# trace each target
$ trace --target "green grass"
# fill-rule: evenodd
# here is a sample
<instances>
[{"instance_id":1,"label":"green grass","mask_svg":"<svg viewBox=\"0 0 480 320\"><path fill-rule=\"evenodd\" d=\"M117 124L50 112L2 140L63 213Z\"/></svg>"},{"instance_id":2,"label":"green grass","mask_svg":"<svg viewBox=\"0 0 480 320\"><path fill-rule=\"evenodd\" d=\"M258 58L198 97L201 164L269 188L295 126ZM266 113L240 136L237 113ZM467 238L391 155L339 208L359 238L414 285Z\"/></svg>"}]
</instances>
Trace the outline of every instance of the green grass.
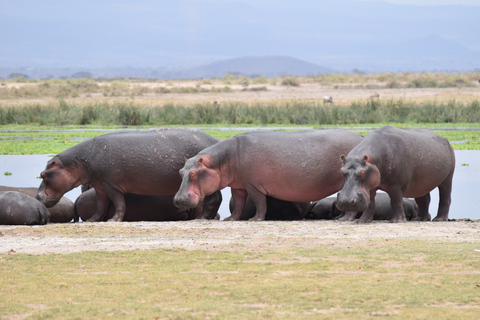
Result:
<instances>
[{"instance_id":1,"label":"green grass","mask_svg":"<svg viewBox=\"0 0 480 320\"><path fill-rule=\"evenodd\" d=\"M12 131L14 132L0 132L0 154L56 154L81 142L67 139L75 137L90 138L106 133L97 131L82 131L68 132L63 130L82 129L98 129L100 126L70 126L59 129L59 127L27 126L0 126L1 130ZM480 150L480 130L433 130L437 133L445 137L452 143L453 148L457 150ZM221 130L216 127L219 125L208 125L202 127L201 131L220 139L225 139L246 131L245 129L231 130ZM366 135L374 128L379 127L384 124L365 124L367 125L344 126L321 126L325 128L341 127ZM456 124L442 124L437 126L448 128L459 127L468 127L473 125L480 126L480 124L467 124L460 123ZM415 123L403 124L391 124L401 128L412 128L425 127ZM116 127L110 126L105 129L116 129L120 130L129 128L140 129L148 129L148 126L122 127ZM299 130L285 125L278 131ZM11 136L18 137L30 138L33 140L14 140ZM57 130L53 132L37 132L40 130ZM39 138L48 138L52 140L43 140ZM430 125L425 128L434 128ZM237 127L229 125L232 129ZM182 127L193 127L191 126L179 126ZM246 127L253 126L248 124ZM458 143L462 141L466 141L463 143ZM304 127L310 128L307 126L299 126Z\"/></svg>"},{"instance_id":2,"label":"green grass","mask_svg":"<svg viewBox=\"0 0 480 320\"><path fill-rule=\"evenodd\" d=\"M24 254L0 255L0 319L28 318L35 319L143 319L330 319L369 319L376 316L397 319L477 319L480 305L480 278L478 274L478 256L474 251L479 245L470 243L438 243L421 240L379 240L363 245L352 242L339 247L331 246L308 248L289 247L262 252L241 251L163 250L108 252L86 252L71 254L28 255Z\"/></svg>"},{"instance_id":3,"label":"green grass","mask_svg":"<svg viewBox=\"0 0 480 320\"><path fill-rule=\"evenodd\" d=\"M264 102L252 101L248 102L226 101L220 105L209 102L197 102L192 105L188 102L166 102L157 106L139 105L133 100L129 102L118 101L89 102L82 104L61 99L56 102L51 102L45 105L28 103L20 106L7 103L0 105L0 125L18 124L23 125L37 124L46 126L61 125L202 125L218 124L229 125L317 125L340 125L394 123L440 124L447 123L480 123L480 103L478 99L465 102L453 100L447 101L410 101L399 99L390 99L353 101L346 105L324 105L321 100L309 100L305 99L269 101Z\"/></svg>"}]
</instances>

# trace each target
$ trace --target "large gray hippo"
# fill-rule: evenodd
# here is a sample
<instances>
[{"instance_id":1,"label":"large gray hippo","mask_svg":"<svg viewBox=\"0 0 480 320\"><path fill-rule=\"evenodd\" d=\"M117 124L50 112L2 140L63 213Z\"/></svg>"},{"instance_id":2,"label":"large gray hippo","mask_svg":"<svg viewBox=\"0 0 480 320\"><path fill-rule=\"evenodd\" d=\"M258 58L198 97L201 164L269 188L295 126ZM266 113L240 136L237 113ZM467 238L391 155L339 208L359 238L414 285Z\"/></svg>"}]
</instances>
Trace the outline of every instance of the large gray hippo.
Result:
<instances>
[{"instance_id":1,"label":"large gray hippo","mask_svg":"<svg viewBox=\"0 0 480 320\"><path fill-rule=\"evenodd\" d=\"M418 220L429 221L430 217L428 210L430 199L429 192L438 186L440 198L438 212L434 221L448 221L448 214L451 201L452 182L455 165L455 156L452 148L446 139L428 130L402 130L387 125L369 133L362 142L350 151L346 157L342 156L343 164L341 171L345 180L344 186L337 196L337 207L343 211L364 211L359 220L360 223L372 222L375 211L375 199L376 191L380 189L388 193L391 199L392 215L391 222L401 222L406 221L402 197L415 198L418 205Z\"/></svg>"},{"instance_id":2,"label":"large gray hippo","mask_svg":"<svg viewBox=\"0 0 480 320\"><path fill-rule=\"evenodd\" d=\"M65 223L73 221L78 221L78 216L75 216L74 211L74 203L69 199L63 196L58 203L54 206L46 209L50 212L50 217L49 222L54 223ZM0 186L0 191L15 191L20 192L32 197L36 196L38 189L33 187L18 187Z\"/></svg>"},{"instance_id":3,"label":"large gray hippo","mask_svg":"<svg viewBox=\"0 0 480 320\"><path fill-rule=\"evenodd\" d=\"M191 209L180 209L174 206L173 201L174 195L168 195L160 196L128 194L124 194L126 209L123 221L177 221L194 219L199 217L202 212L202 206ZM90 219L96 211L96 195L94 189L89 189L81 194L75 201L75 213L84 221ZM107 214L103 220L111 219L115 212L115 208L111 205L109 205Z\"/></svg>"},{"instance_id":4,"label":"large gray hippo","mask_svg":"<svg viewBox=\"0 0 480 320\"><path fill-rule=\"evenodd\" d=\"M336 207L337 197L330 197L314 202L313 202L305 219L335 219L343 221L359 219L363 212L357 212L356 215L345 216L345 212L341 211ZM390 203L390 197L385 193L378 193L375 198L375 211L373 220L391 220L393 213ZM408 221L415 219L418 213L418 207L414 199L403 198L403 204L406 217Z\"/></svg>"},{"instance_id":5,"label":"large gray hippo","mask_svg":"<svg viewBox=\"0 0 480 320\"><path fill-rule=\"evenodd\" d=\"M202 151L188 160L180 171L183 181L174 199L175 204L181 208L193 208L206 196L230 185L235 203L235 208L228 220L239 220L248 194L256 206L256 215L250 220L264 220L267 208L266 195L281 200L296 202L306 202L320 199L339 191L343 184L343 178L340 172L341 162L339 156L348 152L362 140L362 135L344 130L333 129L321 131L273 132L252 132L236 135Z\"/></svg>"},{"instance_id":6,"label":"large gray hippo","mask_svg":"<svg viewBox=\"0 0 480 320\"><path fill-rule=\"evenodd\" d=\"M266 198L267 208L265 220L284 220L288 221L293 220L300 220L304 218L307 214L310 207L310 202L293 202L280 200L267 196ZM241 215L240 220L247 220L255 216L256 212L256 206L248 195ZM235 202L233 196L230 200L229 207L231 213L233 213L235 206Z\"/></svg>"},{"instance_id":7,"label":"large gray hippo","mask_svg":"<svg viewBox=\"0 0 480 320\"><path fill-rule=\"evenodd\" d=\"M4 191L0 193L0 225L28 225L45 224L49 221L50 214L46 207L34 198L23 193L15 191Z\"/></svg>"},{"instance_id":8,"label":"large gray hippo","mask_svg":"<svg viewBox=\"0 0 480 320\"><path fill-rule=\"evenodd\" d=\"M186 160L205 148L214 145L218 140L200 131L181 129L159 129L142 132L126 132L106 134L83 142L60 153L48 161L46 168L41 174L43 180L39 188L36 198L48 207L55 205L64 193L78 186L89 184L95 189L97 197L97 209L95 213L88 221L100 221L105 217L110 199L115 207L115 213L110 221L122 221L125 213L125 205L124 194L129 193L149 195L174 195L182 182L178 172L183 166ZM218 208L211 212L205 211L220 205L218 193L205 200L203 215L207 217L217 213Z\"/></svg>"}]
</instances>

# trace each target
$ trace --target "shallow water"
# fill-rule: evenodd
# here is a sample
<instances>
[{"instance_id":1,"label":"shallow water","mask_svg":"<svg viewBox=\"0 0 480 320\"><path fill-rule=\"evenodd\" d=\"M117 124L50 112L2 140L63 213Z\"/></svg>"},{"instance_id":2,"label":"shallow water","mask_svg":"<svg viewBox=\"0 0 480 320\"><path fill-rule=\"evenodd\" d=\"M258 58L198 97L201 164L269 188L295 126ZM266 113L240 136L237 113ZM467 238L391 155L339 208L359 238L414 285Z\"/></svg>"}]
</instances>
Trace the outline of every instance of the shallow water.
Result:
<instances>
[{"instance_id":1,"label":"shallow water","mask_svg":"<svg viewBox=\"0 0 480 320\"><path fill-rule=\"evenodd\" d=\"M459 150L455 151L456 159L456 166L453 185L452 198L452 204L450 210L450 218L458 219L463 218L480 219L480 209L473 200L480 196L480 150ZM50 158L48 155L0 155L0 185L19 187L38 187L41 181L38 177ZM230 192L229 188L225 188L222 192L223 198L222 204L219 210L222 220L230 215L228 205L230 198ZM432 199L429 212L435 217L438 207L438 189L434 189L431 193ZM79 187L66 194L73 202L81 192ZM4 172L10 172L12 175L5 175Z\"/></svg>"}]
</instances>

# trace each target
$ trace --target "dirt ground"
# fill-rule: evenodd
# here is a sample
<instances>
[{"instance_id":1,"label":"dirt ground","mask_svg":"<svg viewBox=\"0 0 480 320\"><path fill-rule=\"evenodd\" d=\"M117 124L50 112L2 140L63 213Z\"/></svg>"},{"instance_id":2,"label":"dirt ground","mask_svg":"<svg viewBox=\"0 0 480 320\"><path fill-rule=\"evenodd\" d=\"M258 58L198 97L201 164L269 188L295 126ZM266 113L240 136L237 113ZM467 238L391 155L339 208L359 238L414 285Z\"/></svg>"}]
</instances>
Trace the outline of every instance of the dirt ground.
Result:
<instances>
[{"instance_id":1,"label":"dirt ground","mask_svg":"<svg viewBox=\"0 0 480 320\"><path fill-rule=\"evenodd\" d=\"M477 243L480 252L480 220L464 220L445 222L411 222L395 224L384 222L376 222L366 225L360 225L353 222L321 221L292 221L288 222L274 221L255 222L245 221L238 222L195 220L191 221L163 222L80 223L52 224L42 226L0 226L0 254L26 253L31 254L72 253L76 252L106 250L110 251L121 250L143 250L159 248L181 248L189 250L228 250L255 251L294 246L307 248L330 245L335 246L347 246L354 244L373 246L378 242L393 239L412 239L429 240L437 242L470 242Z\"/></svg>"}]
</instances>

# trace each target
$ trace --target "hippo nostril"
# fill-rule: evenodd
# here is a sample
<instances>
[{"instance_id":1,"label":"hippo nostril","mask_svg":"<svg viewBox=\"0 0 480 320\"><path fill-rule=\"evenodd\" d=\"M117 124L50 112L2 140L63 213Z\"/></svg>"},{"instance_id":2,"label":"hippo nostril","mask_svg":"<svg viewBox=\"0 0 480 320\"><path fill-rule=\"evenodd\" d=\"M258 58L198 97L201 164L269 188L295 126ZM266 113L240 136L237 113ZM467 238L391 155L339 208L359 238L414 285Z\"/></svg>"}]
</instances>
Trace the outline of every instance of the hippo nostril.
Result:
<instances>
[{"instance_id":1,"label":"hippo nostril","mask_svg":"<svg viewBox=\"0 0 480 320\"><path fill-rule=\"evenodd\" d=\"M354 205L356 203L356 199L354 199L349 203L352 205Z\"/></svg>"}]
</instances>

